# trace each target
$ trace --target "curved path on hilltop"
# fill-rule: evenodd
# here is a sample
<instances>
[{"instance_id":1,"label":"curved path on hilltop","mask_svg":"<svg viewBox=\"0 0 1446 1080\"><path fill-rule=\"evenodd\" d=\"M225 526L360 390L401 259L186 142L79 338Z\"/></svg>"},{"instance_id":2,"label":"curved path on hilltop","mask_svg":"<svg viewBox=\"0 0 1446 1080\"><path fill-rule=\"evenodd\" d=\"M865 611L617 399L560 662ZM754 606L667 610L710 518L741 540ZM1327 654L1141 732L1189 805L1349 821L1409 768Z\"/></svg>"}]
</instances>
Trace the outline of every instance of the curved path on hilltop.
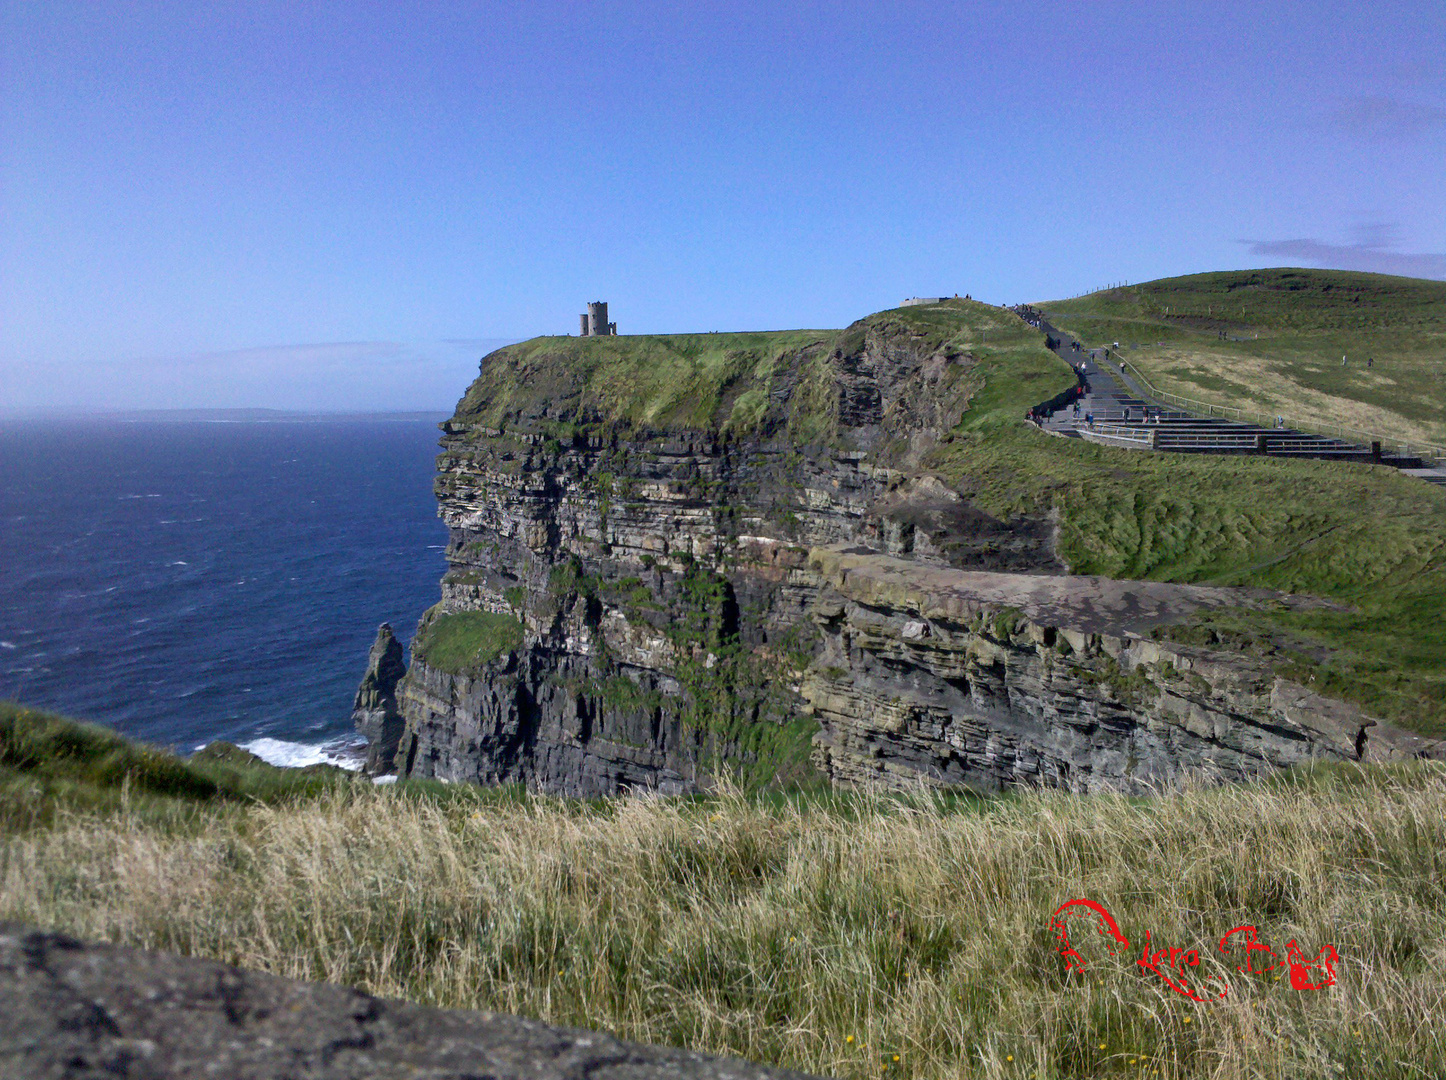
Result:
<instances>
[{"instance_id":1,"label":"curved path on hilltop","mask_svg":"<svg viewBox=\"0 0 1446 1080\"><path fill-rule=\"evenodd\" d=\"M1056 353L1075 368L1087 390L1076 406L1070 404L1044 417L1040 426L1057 434L1128 446L1179 452L1226 454L1261 454L1270 456L1343 460L1390 465L1426 481L1446 486L1446 468L1433 467L1412 454L1381 453L1380 443L1368 446L1284 427L1264 427L1218 417L1200 417L1156 402L1120 367L1106 359L1109 349L1085 349L1076 338L1039 317L1027 320L1058 342Z\"/></svg>"}]
</instances>

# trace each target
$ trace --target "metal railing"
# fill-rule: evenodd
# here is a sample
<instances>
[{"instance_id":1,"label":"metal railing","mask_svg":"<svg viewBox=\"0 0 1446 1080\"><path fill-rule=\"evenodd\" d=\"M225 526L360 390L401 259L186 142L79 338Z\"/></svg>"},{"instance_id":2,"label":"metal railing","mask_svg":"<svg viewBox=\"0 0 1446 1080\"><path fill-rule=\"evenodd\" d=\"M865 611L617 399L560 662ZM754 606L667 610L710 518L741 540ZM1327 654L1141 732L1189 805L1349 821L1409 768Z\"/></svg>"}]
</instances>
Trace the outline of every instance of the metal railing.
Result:
<instances>
[{"instance_id":1,"label":"metal railing","mask_svg":"<svg viewBox=\"0 0 1446 1080\"><path fill-rule=\"evenodd\" d=\"M1411 441L1350 428L1343 425L1306 421L1284 417L1286 426L1297 431L1306 432L1352 444L1368 446L1374 442L1380 442L1384 453L1394 456L1421 458L1423 462L1433 462L1436 467L1446 466L1446 447L1421 441ZM1276 429L1278 415L1205 402L1160 390L1127 358L1105 345L1102 349L1107 359L1112 355L1127 368L1130 376L1143 387L1143 392L1160 403L1173 406L1187 412L1230 419L1268 429Z\"/></svg>"},{"instance_id":2,"label":"metal railing","mask_svg":"<svg viewBox=\"0 0 1446 1080\"><path fill-rule=\"evenodd\" d=\"M1208 432L1184 430L1166 425L1102 421L1097 418L1093 426L1080 426L1075 429L1087 439L1094 438L1164 449L1260 450L1263 442L1265 452L1272 454L1336 454L1371 458L1374 454L1370 448L1353 442L1310 435L1274 434L1263 432Z\"/></svg>"}]
</instances>

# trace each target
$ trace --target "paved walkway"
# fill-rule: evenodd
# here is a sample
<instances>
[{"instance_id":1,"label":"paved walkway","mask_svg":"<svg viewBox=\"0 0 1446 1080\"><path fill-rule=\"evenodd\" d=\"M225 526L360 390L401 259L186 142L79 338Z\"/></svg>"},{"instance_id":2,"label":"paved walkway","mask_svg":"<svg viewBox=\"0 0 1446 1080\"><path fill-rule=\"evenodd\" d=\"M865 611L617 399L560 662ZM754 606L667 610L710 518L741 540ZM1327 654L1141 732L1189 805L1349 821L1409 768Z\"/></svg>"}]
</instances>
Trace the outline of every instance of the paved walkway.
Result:
<instances>
[{"instance_id":1,"label":"paved walkway","mask_svg":"<svg viewBox=\"0 0 1446 1080\"><path fill-rule=\"evenodd\" d=\"M1078 371L1087 390L1076 406L1067 406L1044 420L1042 427L1058 434L1112 444L1181 452L1224 454L1260 454L1270 456L1344 460L1391 465L1428 482L1446 485L1446 469L1428 468L1419 458L1380 452L1379 444L1367 446L1283 427L1268 428L1218 417L1200 417L1164 406L1148 397L1140 386L1103 350L1085 350L1078 340L1041 319L1034 324L1059 343L1057 353Z\"/></svg>"}]
</instances>

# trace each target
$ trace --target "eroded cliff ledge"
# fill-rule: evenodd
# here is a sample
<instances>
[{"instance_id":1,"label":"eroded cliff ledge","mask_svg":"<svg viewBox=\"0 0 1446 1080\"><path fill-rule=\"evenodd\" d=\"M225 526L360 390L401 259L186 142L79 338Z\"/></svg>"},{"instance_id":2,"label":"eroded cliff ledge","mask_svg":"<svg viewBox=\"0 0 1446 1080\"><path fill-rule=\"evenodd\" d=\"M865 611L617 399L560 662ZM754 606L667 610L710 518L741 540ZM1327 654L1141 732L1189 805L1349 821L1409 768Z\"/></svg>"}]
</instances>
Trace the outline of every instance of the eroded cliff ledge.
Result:
<instances>
[{"instance_id":1,"label":"eroded cliff ledge","mask_svg":"<svg viewBox=\"0 0 1446 1080\"><path fill-rule=\"evenodd\" d=\"M1313 759L1387 760L1430 751L1433 743L1377 723L1349 703L1330 700L1278 677L1260 659L1153 641L1148 632L1208 608L1274 605L1307 609L1321 601L1255 590L1091 578L941 570L871 553L815 550L808 561L824 580L811 614L822 630L823 646L801 689L820 725L815 761L833 782L908 787L920 781L991 789L1024 782L1084 791L1109 789L1141 794L1192 772L1227 780L1245 779Z\"/></svg>"},{"instance_id":2,"label":"eroded cliff ledge","mask_svg":"<svg viewBox=\"0 0 1446 1080\"><path fill-rule=\"evenodd\" d=\"M960 421L999 388L1002 357L1040 399L1069 386L1073 376L1011 312L960 301L875 315L840 332L537 340L493 353L444 430L435 491L450 534L441 601L424 616L395 696L402 724L380 723L382 705L367 699L372 769L458 781L521 782L548 792L589 797L639 787L677 793L701 789L725 766L752 784L825 778L846 783L1036 783L1135 790L1197 766L1240 777L1314 756L1355 757L1379 744L1367 717L1276 680L1262 662L1153 643L1144 633L1208 607L1311 602L1258 592L1071 578L1056 551L1056 523L1046 504L990 515L974 501L970 480L934 467L955 439L982 438Z\"/></svg>"}]
</instances>

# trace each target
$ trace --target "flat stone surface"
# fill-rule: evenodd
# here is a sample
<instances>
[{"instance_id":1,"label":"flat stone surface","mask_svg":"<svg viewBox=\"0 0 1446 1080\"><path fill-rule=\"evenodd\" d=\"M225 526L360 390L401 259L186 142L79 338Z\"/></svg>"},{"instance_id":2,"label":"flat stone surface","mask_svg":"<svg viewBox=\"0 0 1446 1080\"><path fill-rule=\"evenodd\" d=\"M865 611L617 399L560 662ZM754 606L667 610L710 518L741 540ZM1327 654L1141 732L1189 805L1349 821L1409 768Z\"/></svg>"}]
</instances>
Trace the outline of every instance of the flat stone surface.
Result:
<instances>
[{"instance_id":1,"label":"flat stone surface","mask_svg":"<svg viewBox=\"0 0 1446 1080\"><path fill-rule=\"evenodd\" d=\"M295 981L171 954L87 943L13 923L0 921L0 1077L11 1080L36 1078L162 1080L215 1077L227 1080L361 1080L403 1078L410 1080L583 1080L661 1080L667 1076L711 1080L783 1080L800 1074L672 1049L626 1043L601 1033L558 1028L508 1015L436 1009L376 998L349 987Z\"/></svg>"},{"instance_id":2,"label":"flat stone surface","mask_svg":"<svg viewBox=\"0 0 1446 1080\"><path fill-rule=\"evenodd\" d=\"M1091 633L1141 634L1153 627L1183 620L1203 609L1238 607L1257 609L1276 604L1298 609L1327 607L1325 601L1270 590L1187 585L1150 581L1131 581L1096 577L960 570L893 557L859 548L815 548L809 560L843 596L867 604L872 598L915 610L927 618L930 612L962 618L986 608L1014 607L1036 624Z\"/></svg>"}]
</instances>

